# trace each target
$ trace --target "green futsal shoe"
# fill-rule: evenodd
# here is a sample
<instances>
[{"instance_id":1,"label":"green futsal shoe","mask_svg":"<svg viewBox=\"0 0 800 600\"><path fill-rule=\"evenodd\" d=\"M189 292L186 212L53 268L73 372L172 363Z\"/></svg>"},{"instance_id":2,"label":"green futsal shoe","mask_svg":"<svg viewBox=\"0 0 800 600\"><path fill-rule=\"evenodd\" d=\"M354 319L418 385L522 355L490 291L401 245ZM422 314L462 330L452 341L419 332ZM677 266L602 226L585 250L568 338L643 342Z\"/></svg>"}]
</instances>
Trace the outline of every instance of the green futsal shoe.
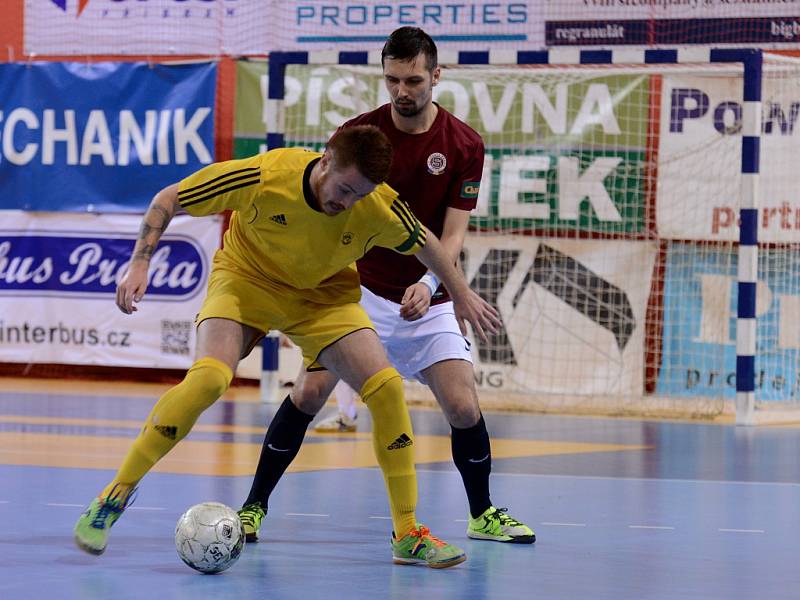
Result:
<instances>
[{"instance_id":1,"label":"green futsal shoe","mask_svg":"<svg viewBox=\"0 0 800 600\"><path fill-rule=\"evenodd\" d=\"M90 504L86 510L79 518L74 528L74 538L78 547L88 553L98 555L102 554L106 548L110 529L119 518L124 511L132 502L135 496L135 488L124 495L115 492L116 488L105 498L95 498Z\"/></svg>"},{"instance_id":2,"label":"green futsal shoe","mask_svg":"<svg viewBox=\"0 0 800 600\"><path fill-rule=\"evenodd\" d=\"M258 542L258 534L261 523L266 514L262 507L259 503L252 503L246 505L237 512L243 524L247 543Z\"/></svg>"},{"instance_id":3,"label":"green futsal shoe","mask_svg":"<svg viewBox=\"0 0 800 600\"><path fill-rule=\"evenodd\" d=\"M467 536L473 539L486 540L511 543L529 544L534 543L536 538L533 530L507 514L507 508L497 508L490 506L484 513L477 518L469 518L467 530Z\"/></svg>"},{"instance_id":4,"label":"green futsal shoe","mask_svg":"<svg viewBox=\"0 0 800 600\"><path fill-rule=\"evenodd\" d=\"M419 524L415 528L398 540L392 535L391 543L394 564L422 564L434 568L447 568L461 563L466 560L466 555L463 550L432 535L427 527Z\"/></svg>"}]
</instances>

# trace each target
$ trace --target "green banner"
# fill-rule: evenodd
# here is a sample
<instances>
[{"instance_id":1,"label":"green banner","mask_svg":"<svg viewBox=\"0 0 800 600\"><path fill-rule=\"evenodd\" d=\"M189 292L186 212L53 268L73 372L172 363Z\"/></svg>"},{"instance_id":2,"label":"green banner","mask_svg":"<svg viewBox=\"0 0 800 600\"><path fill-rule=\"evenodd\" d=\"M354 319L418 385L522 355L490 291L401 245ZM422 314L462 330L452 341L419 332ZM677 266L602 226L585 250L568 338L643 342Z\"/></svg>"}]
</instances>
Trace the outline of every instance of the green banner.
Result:
<instances>
[{"instance_id":1,"label":"green banner","mask_svg":"<svg viewBox=\"0 0 800 600\"><path fill-rule=\"evenodd\" d=\"M648 74L623 74L597 69L534 69L519 67L443 68L442 78L435 90L435 101L480 132L486 145L486 166L473 224L479 227L545 231L579 231L616 234L644 231L644 188L648 114L650 99ZM342 122L388 101L381 71L377 67L340 65L289 65L285 79L285 144L319 149ZM263 150L267 120L263 110L267 67L265 63L239 62L237 71L236 156L246 156Z\"/></svg>"}]
</instances>

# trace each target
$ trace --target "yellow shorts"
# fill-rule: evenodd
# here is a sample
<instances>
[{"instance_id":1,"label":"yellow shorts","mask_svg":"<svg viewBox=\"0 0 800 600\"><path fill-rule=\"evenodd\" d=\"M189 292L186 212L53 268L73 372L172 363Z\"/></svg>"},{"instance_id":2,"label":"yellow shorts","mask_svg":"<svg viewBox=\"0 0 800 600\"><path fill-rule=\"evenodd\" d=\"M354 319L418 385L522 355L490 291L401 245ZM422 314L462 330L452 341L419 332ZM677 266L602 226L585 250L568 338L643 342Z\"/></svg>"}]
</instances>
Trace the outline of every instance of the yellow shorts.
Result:
<instances>
[{"instance_id":1,"label":"yellow shorts","mask_svg":"<svg viewBox=\"0 0 800 600\"><path fill-rule=\"evenodd\" d=\"M252 327L265 333L271 330L281 331L301 349L305 367L309 370L322 369L316 360L323 350L345 336L357 330L374 327L367 314L358 303L348 301L352 296L342 303L322 304L305 299L296 291L275 285L268 281L252 278L224 268L213 268L210 275L207 296L196 319L197 324L208 318L225 318Z\"/></svg>"}]
</instances>

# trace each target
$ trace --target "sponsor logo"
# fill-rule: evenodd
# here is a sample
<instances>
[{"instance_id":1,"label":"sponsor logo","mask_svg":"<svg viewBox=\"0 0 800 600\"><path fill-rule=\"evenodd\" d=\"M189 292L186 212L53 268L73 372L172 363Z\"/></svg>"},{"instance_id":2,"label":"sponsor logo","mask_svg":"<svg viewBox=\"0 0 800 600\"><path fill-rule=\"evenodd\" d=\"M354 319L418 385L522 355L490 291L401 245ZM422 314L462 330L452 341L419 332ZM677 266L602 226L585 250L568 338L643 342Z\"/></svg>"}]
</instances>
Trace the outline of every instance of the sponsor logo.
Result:
<instances>
[{"instance_id":1,"label":"sponsor logo","mask_svg":"<svg viewBox=\"0 0 800 600\"><path fill-rule=\"evenodd\" d=\"M51 231L12 232L0 231L0 295L35 296L78 296L104 299L115 294L117 285L126 272L135 241L134 236L112 238L83 233ZM194 239L168 234L161 241L151 260L148 275L148 297L165 301L183 301L193 297L201 291L206 278L206 262L202 249Z\"/></svg>"},{"instance_id":2,"label":"sponsor logo","mask_svg":"<svg viewBox=\"0 0 800 600\"><path fill-rule=\"evenodd\" d=\"M387 450L394 450L404 448L413 445L413 442L410 437L406 434L402 433L397 439L388 446L387 445Z\"/></svg>"},{"instance_id":3,"label":"sponsor logo","mask_svg":"<svg viewBox=\"0 0 800 600\"><path fill-rule=\"evenodd\" d=\"M480 182L463 182L461 189L461 194L460 194L462 198L477 198L479 194Z\"/></svg>"},{"instance_id":4,"label":"sponsor logo","mask_svg":"<svg viewBox=\"0 0 800 600\"><path fill-rule=\"evenodd\" d=\"M270 217L270 220L282 226L287 226L288 224L286 218L284 214L278 214Z\"/></svg>"},{"instance_id":5,"label":"sponsor logo","mask_svg":"<svg viewBox=\"0 0 800 600\"><path fill-rule=\"evenodd\" d=\"M77 0L78 7L77 12L77 16L80 16L83 11L88 4L90 0ZM65 12L67 11L67 0L51 0L52 3Z\"/></svg>"},{"instance_id":6,"label":"sponsor logo","mask_svg":"<svg viewBox=\"0 0 800 600\"><path fill-rule=\"evenodd\" d=\"M469 462L474 463L481 463L486 461L490 457L490 453L488 454L482 458L478 459L471 459L473 458L468 459Z\"/></svg>"},{"instance_id":7,"label":"sponsor logo","mask_svg":"<svg viewBox=\"0 0 800 600\"><path fill-rule=\"evenodd\" d=\"M289 448L285 449L278 448L274 446L270 443L267 444L268 449L278 452L289 452L290 450Z\"/></svg>"},{"instance_id":8,"label":"sponsor logo","mask_svg":"<svg viewBox=\"0 0 800 600\"><path fill-rule=\"evenodd\" d=\"M177 426L154 425L154 429L163 436L171 440L175 440L177 436Z\"/></svg>"},{"instance_id":9,"label":"sponsor logo","mask_svg":"<svg viewBox=\"0 0 800 600\"><path fill-rule=\"evenodd\" d=\"M353 234L350 232L345 232L342 236L342 237L341 241L343 245L349 245L353 240Z\"/></svg>"},{"instance_id":10,"label":"sponsor logo","mask_svg":"<svg viewBox=\"0 0 800 600\"><path fill-rule=\"evenodd\" d=\"M156 4L156 1L142 0L122 0L106 0L103 7L100 0L94 0L93 4L96 8L101 5L99 16L104 17L115 16L125 18L134 16L167 18L171 16L187 18L193 16L207 18L212 17L212 8L208 5L216 0L194 0L194 7L187 7L187 0L172 0L172 6L150 6ZM50 2L64 12L68 12L70 0L50 0ZM76 17L80 17L84 10L92 0L76 0L77 6L77 12ZM234 16L234 9L228 5L239 0L224 0L226 5L223 15L228 16ZM118 9L117 14L112 14L113 7ZM141 9L135 15L133 8Z\"/></svg>"},{"instance_id":11,"label":"sponsor logo","mask_svg":"<svg viewBox=\"0 0 800 600\"><path fill-rule=\"evenodd\" d=\"M427 167L430 174L437 175L441 174L444 172L447 163L446 158L442 153L437 152L430 154L427 160Z\"/></svg>"}]
</instances>

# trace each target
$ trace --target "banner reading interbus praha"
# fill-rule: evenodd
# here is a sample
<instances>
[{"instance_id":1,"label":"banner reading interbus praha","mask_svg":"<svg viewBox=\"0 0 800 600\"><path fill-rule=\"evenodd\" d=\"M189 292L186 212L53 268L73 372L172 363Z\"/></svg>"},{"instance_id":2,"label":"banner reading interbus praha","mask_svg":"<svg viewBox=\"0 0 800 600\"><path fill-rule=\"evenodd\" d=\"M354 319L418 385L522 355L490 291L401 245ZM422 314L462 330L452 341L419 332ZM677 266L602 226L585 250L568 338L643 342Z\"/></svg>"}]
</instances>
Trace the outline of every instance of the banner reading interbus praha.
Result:
<instances>
[{"instance_id":1,"label":"banner reading interbus praha","mask_svg":"<svg viewBox=\"0 0 800 600\"><path fill-rule=\"evenodd\" d=\"M648 75L618 73L612 70L538 70L494 67L488 68L446 68L434 91L434 100L482 134L487 150L478 205L472 223L482 228L532 231L581 231L637 238L644 231L647 113L649 104ZM374 67L297 65L286 68L286 144L320 148L338 126L351 117L389 101L380 70ZM244 157L263 150L267 121L264 110L267 70L265 63L242 62L238 63L235 155Z\"/></svg>"}]
</instances>

